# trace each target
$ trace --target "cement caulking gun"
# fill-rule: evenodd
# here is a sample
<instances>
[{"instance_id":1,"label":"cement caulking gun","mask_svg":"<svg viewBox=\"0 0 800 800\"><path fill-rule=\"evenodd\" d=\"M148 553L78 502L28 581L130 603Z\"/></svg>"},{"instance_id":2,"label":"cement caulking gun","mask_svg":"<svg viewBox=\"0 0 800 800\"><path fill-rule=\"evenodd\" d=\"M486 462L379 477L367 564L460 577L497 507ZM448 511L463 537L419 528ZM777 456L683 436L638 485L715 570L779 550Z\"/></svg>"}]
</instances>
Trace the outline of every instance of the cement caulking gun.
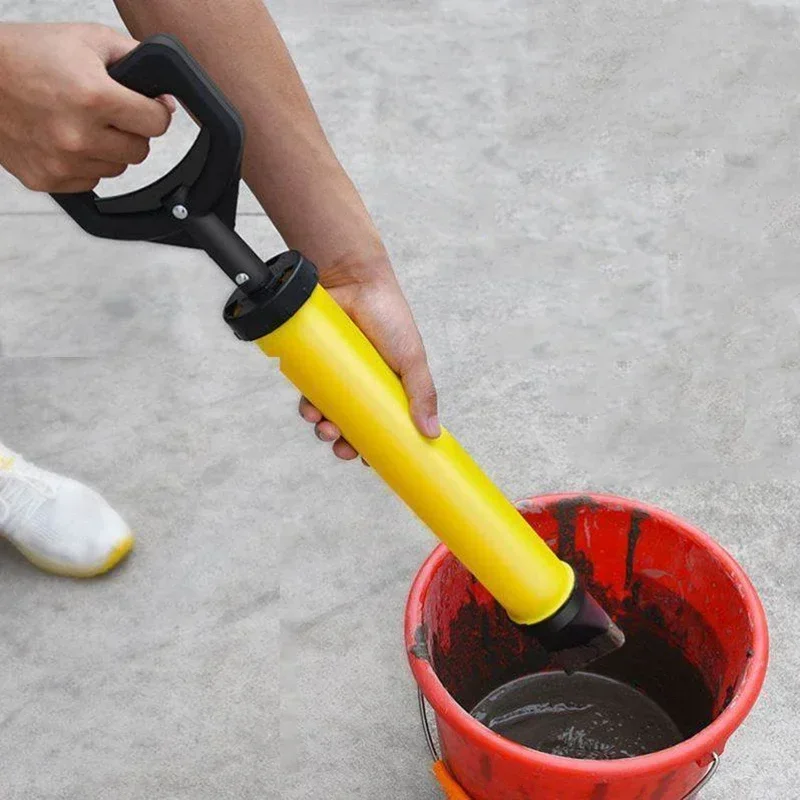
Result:
<instances>
[{"instance_id":1,"label":"cement caulking gun","mask_svg":"<svg viewBox=\"0 0 800 800\"><path fill-rule=\"evenodd\" d=\"M363 334L319 283L315 267L297 251L285 252L264 262L234 231L245 129L238 113L189 53L173 38L159 34L147 40L108 70L111 76L126 87L151 97L170 93L179 99L202 127L190 151L171 171L150 185L128 194L102 198L93 193L52 195L62 208L87 232L100 237L193 247L205 250L237 287L224 307L224 318L239 339L255 342L267 356L278 358L281 371L342 433L371 466L501 604L514 622L525 627L552 655L552 663L572 671L622 645L624 636L578 581L571 566L559 560L447 430L433 441L420 434L411 419L408 402L400 381Z\"/></svg>"}]
</instances>

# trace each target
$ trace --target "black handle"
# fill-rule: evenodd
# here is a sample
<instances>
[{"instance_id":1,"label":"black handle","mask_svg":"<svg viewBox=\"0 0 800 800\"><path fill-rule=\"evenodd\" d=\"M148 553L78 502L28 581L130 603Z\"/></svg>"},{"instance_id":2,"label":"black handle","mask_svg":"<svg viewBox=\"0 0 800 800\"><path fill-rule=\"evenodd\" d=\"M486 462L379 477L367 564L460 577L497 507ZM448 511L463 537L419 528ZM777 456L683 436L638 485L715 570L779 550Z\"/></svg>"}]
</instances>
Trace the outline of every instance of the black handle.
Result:
<instances>
[{"instance_id":1,"label":"black handle","mask_svg":"<svg viewBox=\"0 0 800 800\"><path fill-rule=\"evenodd\" d=\"M101 199L93 192L53 195L54 199L86 231L97 236L116 239L160 241L173 244L194 245L185 235L180 222L166 205L171 199L189 209L191 214L201 214L213 211L229 226L233 228L244 141L244 126L238 113L195 60L175 38L161 34L149 38L109 69L109 75L129 89L151 97L170 93L182 102L201 125L201 131L191 149L178 165L154 183L133 192Z\"/></svg>"}]
</instances>

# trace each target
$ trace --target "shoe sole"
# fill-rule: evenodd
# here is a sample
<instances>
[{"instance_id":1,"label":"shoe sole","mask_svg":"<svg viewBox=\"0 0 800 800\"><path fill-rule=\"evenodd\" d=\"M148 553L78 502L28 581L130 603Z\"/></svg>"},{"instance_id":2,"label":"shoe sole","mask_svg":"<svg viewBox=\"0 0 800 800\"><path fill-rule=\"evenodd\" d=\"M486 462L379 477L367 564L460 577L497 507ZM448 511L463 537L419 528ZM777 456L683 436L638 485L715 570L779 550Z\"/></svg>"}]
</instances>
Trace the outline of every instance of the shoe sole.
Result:
<instances>
[{"instance_id":1,"label":"shoe sole","mask_svg":"<svg viewBox=\"0 0 800 800\"><path fill-rule=\"evenodd\" d=\"M135 540L133 534L129 533L111 552L104 562L98 566L83 568L63 564L51 560L34 553L19 545L15 545L25 558L35 566L44 571L61 577L78 578L82 579L96 577L109 572L122 562L132 551Z\"/></svg>"}]
</instances>

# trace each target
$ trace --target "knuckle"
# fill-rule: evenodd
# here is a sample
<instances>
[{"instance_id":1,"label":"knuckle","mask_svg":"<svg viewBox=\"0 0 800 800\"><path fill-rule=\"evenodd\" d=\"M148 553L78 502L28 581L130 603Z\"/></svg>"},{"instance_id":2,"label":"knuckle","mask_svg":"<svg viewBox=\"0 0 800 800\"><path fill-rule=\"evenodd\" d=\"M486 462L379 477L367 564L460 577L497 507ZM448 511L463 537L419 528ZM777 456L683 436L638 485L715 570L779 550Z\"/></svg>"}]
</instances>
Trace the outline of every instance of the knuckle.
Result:
<instances>
[{"instance_id":1,"label":"knuckle","mask_svg":"<svg viewBox=\"0 0 800 800\"><path fill-rule=\"evenodd\" d=\"M64 152L77 154L83 152L86 146L86 141L83 132L79 129L67 126L64 126L57 130L54 136L56 147Z\"/></svg>"},{"instance_id":2,"label":"knuckle","mask_svg":"<svg viewBox=\"0 0 800 800\"><path fill-rule=\"evenodd\" d=\"M405 369L410 372L414 372L418 374L427 374L427 360L425 351L423 347L420 343L411 341L402 350Z\"/></svg>"},{"instance_id":3,"label":"knuckle","mask_svg":"<svg viewBox=\"0 0 800 800\"><path fill-rule=\"evenodd\" d=\"M402 369L406 371L413 367L418 357L417 347L413 339L407 336L402 336L396 343L397 359Z\"/></svg>"}]
</instances>

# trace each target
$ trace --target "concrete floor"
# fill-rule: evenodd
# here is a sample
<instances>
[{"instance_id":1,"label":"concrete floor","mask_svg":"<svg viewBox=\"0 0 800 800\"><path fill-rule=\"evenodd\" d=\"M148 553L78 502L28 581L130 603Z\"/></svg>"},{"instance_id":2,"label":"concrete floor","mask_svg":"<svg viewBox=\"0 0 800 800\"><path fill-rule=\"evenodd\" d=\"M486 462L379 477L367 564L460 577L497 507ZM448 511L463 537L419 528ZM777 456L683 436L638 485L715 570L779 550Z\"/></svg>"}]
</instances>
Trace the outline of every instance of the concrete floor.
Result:
<instances>
[{"instance_id":1,"label":"concrete floor","mask_svg":"<svg viewBox=\"0 0 800 800\"><path fill-rule=\"evenodd\" d=\"M800 797L800 763L795 756L799 697L797 518L800 513L800 281L800 126L797 4L727 0L420 2L413 0L277 0L271 4L313 93L321 118L384 232L424 333L439 384L445 421L511 497L552 490L606 490L658 503L704 527L741 561L760 591L772 622L773 663L762 701L729 746L706 800ZM366 469L337 462L296 418L294 393L257 351L234 340L219 317L228 289L224 278L197 253L90 240L41 197L26 193L0 174L0 437L42 464L80 477L100 488L139 531L138 552L116 576L90 584L41 576L7 547L0 551L0 796L5 800L197 800L435 798L402 644L402 605L413 574L435 542ZM116 19L110 2L12 2L0 1L0 19ZM279 238L248 198L239 228L266 257L280 249ZM175 158L180 143L173 137L161 157Z\"/></svg>"}]
</instances>

